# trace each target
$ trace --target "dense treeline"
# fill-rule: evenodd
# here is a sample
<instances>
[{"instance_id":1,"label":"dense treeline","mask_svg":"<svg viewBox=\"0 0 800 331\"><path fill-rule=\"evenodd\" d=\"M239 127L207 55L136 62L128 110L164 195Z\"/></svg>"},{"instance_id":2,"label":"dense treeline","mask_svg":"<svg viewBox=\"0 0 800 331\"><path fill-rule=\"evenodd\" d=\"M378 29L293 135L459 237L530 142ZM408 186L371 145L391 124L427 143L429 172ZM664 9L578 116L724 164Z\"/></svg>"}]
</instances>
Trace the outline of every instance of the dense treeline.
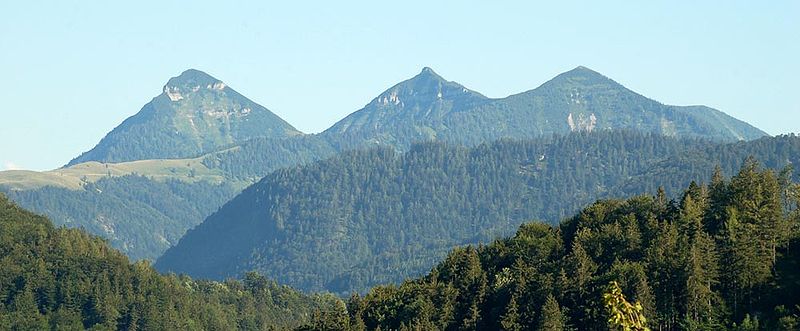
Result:
<instances>
[{"instance_id":1,"label":"dense treeline","mask_svg":"<svg viewBox=\"0 0 800 331\"><path fill-rule=\"evenodd\" d=\"M349 300L347 313L340 312L323 315L304 329L348 330L608 330L608 315L604 309L602 296L611 280L619 283L626 297L639 302L651 330L797 330L800 325L800 220L798 186L787 180L791 169L778 173L761 169L755 160L749 159L735 176L726 181L718 168L708 185L690 184L679 198L669 201L662 192L655 196L641 196L626 200L600 200L555 227L542 223L522 224L515 236L478 247L468 246L455 249L425 277L404 282L401 286L378 286L362 297L356 294Z\"/></svg>"},{"instance_id":2,"label":"dense treeline","mask_svg":"<svg viewBox=\"0 0 800 331\"><path fill-rule=\"evenodd\" d=\"M223 204L238 193L239 189L233 185L226 183L216 184L204 181L190 182L176 180L158 181L135 175L105 178L93 183L87 183L79 190L48 186L37 189L20 191L0 189L6 193L10 199L24 208L46 215L56 224L74 228L82 228L89 232L107 238L112 246L120 250L133 259L147 259L154 260L166 249L177 242L184 232L218 209Z\"/></svg>"},{"instance_id":3,"label":"dense treeline","mask_svg":"<svg viewBox=\"0 0 800 331\"><path fill-rule=\"evenodd\" d=\"M417 144L404 154L385 148L351 152L306 166L276 171L246 190L185 236L159 259L155 266L160 270L186 273L195 277L219 279L237 277L247 271L257 270L278 281L305 290L326 290L345 295L353 291L363 291L375 285L400 281L428 270L454 246L489 241L512 233L523 221L544 220L553 224L599 198L641 194L643 189L664 181L662 166L686 154L703 162L722 163L727 176L740 166L748 152L774 170L800 161L800 138L789 136L766 138L749 143L721 145L703 140L667 138L659 135L620 131L604 131L521 141L501 141L469 148L439 143ZM674 177L665 187L668 197L676 196L694 178L708 179L707 170L687 166L686 174Z\"/></svg>"},{"instance_id":4,"label":"dense treeline","mask_svg":"<svg viewBox=\"0 0 800 331\"><path fill-rule=\"evenodd\" d=\"M235 330L267 330L292 328L307 322L318 311L327 311L342 304L339 300L329 295L307 296L253 273L248 274L241 282L231 280L223 282L196 281L184 276L160 275L145 262L130 263L124 255L108 246L104 240L87 234L83 230L56 228L45 218L26 211L9 202L4 196L0 194L0 330Z\"/></svg>"},{"instance_id":5,"label":"dense treeline","mask_svg":"<svg viewBox=\"0 0 800 331\"><path fill-rule=\"evenodd\" d=\"M228 177L253 183L276 169L304 164L313 161L326 158L336 153L332 145L317 135L301 135L288 138L279 139L269 138L257 138L251 139L234 147L218 152L210 154L203 159L203 164L212 169L219 169Z\"/></svg>"},{"instance_id":6,"label":"dense treeline","mask_svg":"<svg viewBox=\"0 0 800 331\"><path fill-rule=\"evenodd\" d=\"M189 182L173 179L164 181L148 178L144 175L132 175L104 178L96 182L87 183L79 190L50 186L26 190L14 190L0 185L0 192L6 193L10 199L27 209L46 215L58 225L85 229L91 233L107 238L113 246L133 259L145 259L154 260L168 248L176 243L186 230L196 225L241 191L247 185L251 184L276 169L303 164L329 156L334 153L331 146L319 137L302 135L283 139L255 138L243 143L206 156L202 162L209 168L221 171L225 178L223 183L200 181Z\"/></svg>"}]
</instances>

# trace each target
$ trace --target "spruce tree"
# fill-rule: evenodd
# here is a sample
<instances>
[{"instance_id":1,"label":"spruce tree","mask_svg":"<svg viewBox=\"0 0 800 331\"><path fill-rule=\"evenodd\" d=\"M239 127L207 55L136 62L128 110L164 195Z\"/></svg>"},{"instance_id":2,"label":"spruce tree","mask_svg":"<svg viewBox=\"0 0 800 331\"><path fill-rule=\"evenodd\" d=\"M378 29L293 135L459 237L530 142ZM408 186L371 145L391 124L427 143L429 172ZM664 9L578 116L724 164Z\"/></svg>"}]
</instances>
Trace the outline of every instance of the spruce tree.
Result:
<instances>
[{"instance_id":1,"label":"spruce tree","mask_svg":"<svg viewBox=\"0 0 800 331\"><path fill-rule=\"evenodd\" d=\"M560 306L553 295L549 294L542 308L538 330L543 331L562 331L567 330L566 321L565 317L562 313Z\"/></svg>"},{"instance_id":2,"label":"spruce tree","mask_svg":"<svg viewBox=\"0 0 800 331\"><path fill-rule=\"evenodd\" d=\"M513 294L507 306L503 315L501 316L500 323L501 326L504 331L520 331L524 329L523 325L520 323L520 319L519 308L517 302L517 295Z\"/></svg>"}]
</instances>

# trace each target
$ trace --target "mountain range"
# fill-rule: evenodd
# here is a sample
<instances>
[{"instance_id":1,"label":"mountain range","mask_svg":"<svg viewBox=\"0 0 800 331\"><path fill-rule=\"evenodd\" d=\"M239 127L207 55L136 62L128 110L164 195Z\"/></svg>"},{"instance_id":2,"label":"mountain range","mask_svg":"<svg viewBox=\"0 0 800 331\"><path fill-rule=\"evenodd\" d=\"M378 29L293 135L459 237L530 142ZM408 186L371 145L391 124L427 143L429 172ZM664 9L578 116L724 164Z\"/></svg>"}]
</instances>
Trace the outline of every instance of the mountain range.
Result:
<instances>
[{"instance_id":1,"label":"mountain range","mask_svg":"<svg viewBox=\"0 0 800 331\"><path fill-rule=\"evenodd\" d=\"M626 129L658 133L668 136L701 137L725 141L750 140L766 135L764 132L714 109L702 106L679 107L665 105L635 93L614 81L586 67L577 67L554 78L535 89L499 99L490 99L457 83L447 81L429 68L424 68L420 74L385 91L360 110L339 121L321 135L349 147L354 144L377 144L406 148L415 141L437 140L473 144L504 138L522 139L570 132L615 129Z\"/></svg>"},{"instance_id":2,"label":"mountain range","mask_svg":"<svg viewBox=\"0 0 800 331\"><path fill-rule=\"evenodd\" d=\"M671 137L729 142L755 139L765 136L764 132L713 109L701 106L682 107L665 105L642 96L604 76L585 67L578 67L556 77L533 90L498 99L488 98L457 83L448 81L426 67L419 74L388 89L366 105L319 134L304 134L265 108L241 95L221 81L198 70L188 70L168 81L159 94L132 116L108 133L95 147L72 160L63 168L45 172L17 171L0 171L0 190L24 207L49 216L56 224L83 228L111 240L112 245L134 258L156 259L166 249L175 244L185 231L195 226L246 187L279 169L307 164L352 150L379 147L403 153L410 150L415 143L430 140L473 146L502 139L539 139L555 134L624 130L651 133Z\"/></svg>"}]
</instances>

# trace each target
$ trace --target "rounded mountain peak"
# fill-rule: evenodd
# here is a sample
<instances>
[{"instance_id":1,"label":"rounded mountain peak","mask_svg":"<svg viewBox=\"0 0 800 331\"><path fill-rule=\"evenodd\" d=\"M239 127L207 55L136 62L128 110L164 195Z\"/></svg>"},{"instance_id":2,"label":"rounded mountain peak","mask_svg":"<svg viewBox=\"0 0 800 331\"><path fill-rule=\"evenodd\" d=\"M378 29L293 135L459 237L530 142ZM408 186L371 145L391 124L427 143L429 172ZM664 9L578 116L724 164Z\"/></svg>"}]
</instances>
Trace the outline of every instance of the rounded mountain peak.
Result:
<instances>
[{"instance_id":1,"label":"rounded mountain peak","mask_svg":"<svg viewBox=\"0 0 800 331\"><path fill-rule=\"evenodd\" d=\"M202 71L195 69L188 69L181 73L179 76L173 77L167 82L167 86L199 85L213 84L221 81L206 73Z\"/></svg>"},{"instance_id":2,"label":"rounded mountain peak","mask_svg":"<svg viewBox=\"0 0 800 331\"><path fill-rule=\"evenodd\" d=\"M178 75L180 76L172 77L163 88L165 94L173 101L177 101L183 99L186 93L196 92L201 89L219 90L223 90L227 87L225 83L202 71L194 69L189 69Z\"/></svg>"}]
</instances>

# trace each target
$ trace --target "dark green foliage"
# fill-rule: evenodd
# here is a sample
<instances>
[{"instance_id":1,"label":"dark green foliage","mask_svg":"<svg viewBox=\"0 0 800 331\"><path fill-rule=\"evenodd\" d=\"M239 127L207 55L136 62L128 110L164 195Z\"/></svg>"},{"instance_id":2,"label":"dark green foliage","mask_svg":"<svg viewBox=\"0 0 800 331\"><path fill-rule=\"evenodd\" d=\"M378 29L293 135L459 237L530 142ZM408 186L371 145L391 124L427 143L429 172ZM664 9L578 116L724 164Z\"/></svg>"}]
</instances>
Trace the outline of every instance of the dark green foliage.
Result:
<instances>
[{"instance_id":1,"label":"dark green foliage","mask_svg":"<svg viewBox=\"0 0 800 331\"><path fill-rule=\"evenodd\" d=\"M211 154L203 159L203 164L210 168L221 170L228 178L246 181L252 183L277 169L305 164L314 161L326 158L332 155L336 152L328 142L316 135L304 135L279 139L265 138L255 138L247 141L233 148Z\"/></svg>"},{"instance_id":2,"label":"dark green foliage","mask_svg":"<svg viewBox=\"0 0 800 331\"><path fill-rule=\"evenodd\" d=\"M213 184L206 182L189 183L176 180L162 182L151 180L141 176L131 175L127 176L106 178L93 183L86 184L81 191L47 186L39 189L22 191L6 190L5 192L11 200L25 208L49 216L56 224L74 228L82 228L91 233L107 238L112 246L120 250L133 259L148 259L153 260L169 247L177 242L185 231L198 223L237 193L238 189L229 184Z\"/></svg>"},{"instance_id":3,"label":"dark green foliage","mask_svg":"<svg viewBox=\"0 0 800 331\"><path fill-rule=\"evenodd\" d=\"M704 185L690 184L680 200L665 201L657 197L641 196L625 200L600 200L555 227L541 223L523 224L513 237L497 240L486 246L456 248L424 277L405 281L401 286L378 286L350 306L350 320L362 321L367 329L484 330L608 330L609 313L603 305L609 282L618 285L616 294L606 298L624 298L634 304L625 308L640 322L644 316L648 328L654 330L794 330L800 311L799 253L800 237L795 233L787 238L788 244L773 245L772 231L790 215L781 205L769 202L781 196L772 170L766 170L749 160L732 179L718 184L727 193L712 196ZM723 231L711 233L704 224L713 210L712 206L722 206L727 212L721 219ZM741 235L748 224L758 224L751 229L759 235ZM730 260L752 269L731 267ZM740 191L759 192L755 195L739 196ZM775 260L771 259L772 247L777 247ZM741 248L730 250L731 242ZM740 228L728 228L731 222ZM758 211L747 210L760 206Z\"/></svg>"},{"instance_id":4,"label":"dark green foliage","mask_svg":"<svg viewBox=\"0 0 800 331\"><path fill-rule=\"evenodd\" d=\"M125 256L110 247L103 240L76 229L57 229L45 218L26 211L10 203L4 196L0 194L0 329L7 330L155 330L266 330L291 328L308 322L315 311L327 311L344 303L328 295L307 296L255 274L247 274L242 282L230 280L223 282L195 281L185 276L159 275L145 262L130 264Z\"/></svg>"},{"instance_id":5,"label":"dark green foliage","mask_svg":"<svg viewBox=\"0 0 800 331\"><path fill-rule=\"evenodd\" d=\"M145 105L138 113L130 117L109 133L91 150L70 161L69 166L88 161L120 162L147 159L178 158L193 157L218 150L223 147L242 142L255 137L279 138L303 134L265 108L248 99L225 85L220 81L200 71L191 69L172 79L164 86L164 92Z\"/></svg>"},{"instance_id":6,"label":"dark green foliage","mask_svg":"<svg viewBox=\"0 0 800 331\"><path fill-rule=\"evenodd\" d=\"M223 183L215 184L203 181L187 182L176 180L159 181L137 175L105 178L93 183L87 183L79 190L48 186L29 190L12 190L0 185L0 192L5 192L13 201L26 208L45 215L59 225L84 228L91 233L107 238L113 246L134 259L145 259L154 260L169 247L175 244L185 231L196 225L230 199L240 192L242 185L232 183L252 183L276 169L311 162L334 153L329 144L317 136L306 135L280 139L254 138L236 147L210 154L202 160L207 167L222 171L226 179Z\"/></svg>"},{"instance_id":7,"label":"dark green foliage","mask_svg":"<svg viewBox=\"0 0 800 331\"><path fill-rule=\"evenodd\" d=\"M567 330L566 319L562 313L558 303L552 294L547 297L547 298L542 308L538 330L545 331L563 331Z\"/></svg>"},{"instance_id":8,"label":"dark green foliage","mask_svg":"<svg viewBox=\"0 0 800 331\"><path fill-rule=\"evenodd\" d=\"M276 171L249 188L185 236L156 263L156 268L202 277L221 279L240 276L244 271L258 270L280 282L306 290L328 290L342 295L365 290L376 284L395 282L426 271L453 246L467 243L488 242L499 236L508 235L525 220L538 219L554 223L599 198L640 193L645 188L664 183L665 194L660 208L679 217L681 212L667 205L666 196L681 197L680 191L698 177L706 181L709 175L707 169L688 168L685 174L664 182L659 165L683 155L693 155L704 162L734 162L738 168L743 158L734 161L732 156L750 152L771 168L779 168L791 162L800 162L800 138L789 136L766 138L749 143L718 144L702 140L668 138L658 135L619 131L582 133L523 141L504 141L468 148L439 143L417 144L404 154L385 148L351 152L302 167ZM639 258L642 254L664 255L658 263L674 266L675 235L699 232L699 222L706 216L697 214L709 202L684 199L688 207L681 222L663 230L654 218L647 228L638 227L632 217L592 235L615 245L609 254L597 253L605 264L624 258ZM577 253L565 272L591 277L592 265ZM661 245L642 251L642 242L656 240ZM656 283L649 282L654 295L661 295ZM574 251L599 249L580 242L583 247ZM710 273L714 270L696 269L696 273ZM579 292L577 299L583 300L588 293ZM696 241L699 246L708 242L707 238ZM708 256L697 256L699 260L714 259ZM670 281L669 274L658 281ZM776 153L788 158L773 158ZM604 211L588 209L596 214Z\"/></svg>"}]
</instances>

